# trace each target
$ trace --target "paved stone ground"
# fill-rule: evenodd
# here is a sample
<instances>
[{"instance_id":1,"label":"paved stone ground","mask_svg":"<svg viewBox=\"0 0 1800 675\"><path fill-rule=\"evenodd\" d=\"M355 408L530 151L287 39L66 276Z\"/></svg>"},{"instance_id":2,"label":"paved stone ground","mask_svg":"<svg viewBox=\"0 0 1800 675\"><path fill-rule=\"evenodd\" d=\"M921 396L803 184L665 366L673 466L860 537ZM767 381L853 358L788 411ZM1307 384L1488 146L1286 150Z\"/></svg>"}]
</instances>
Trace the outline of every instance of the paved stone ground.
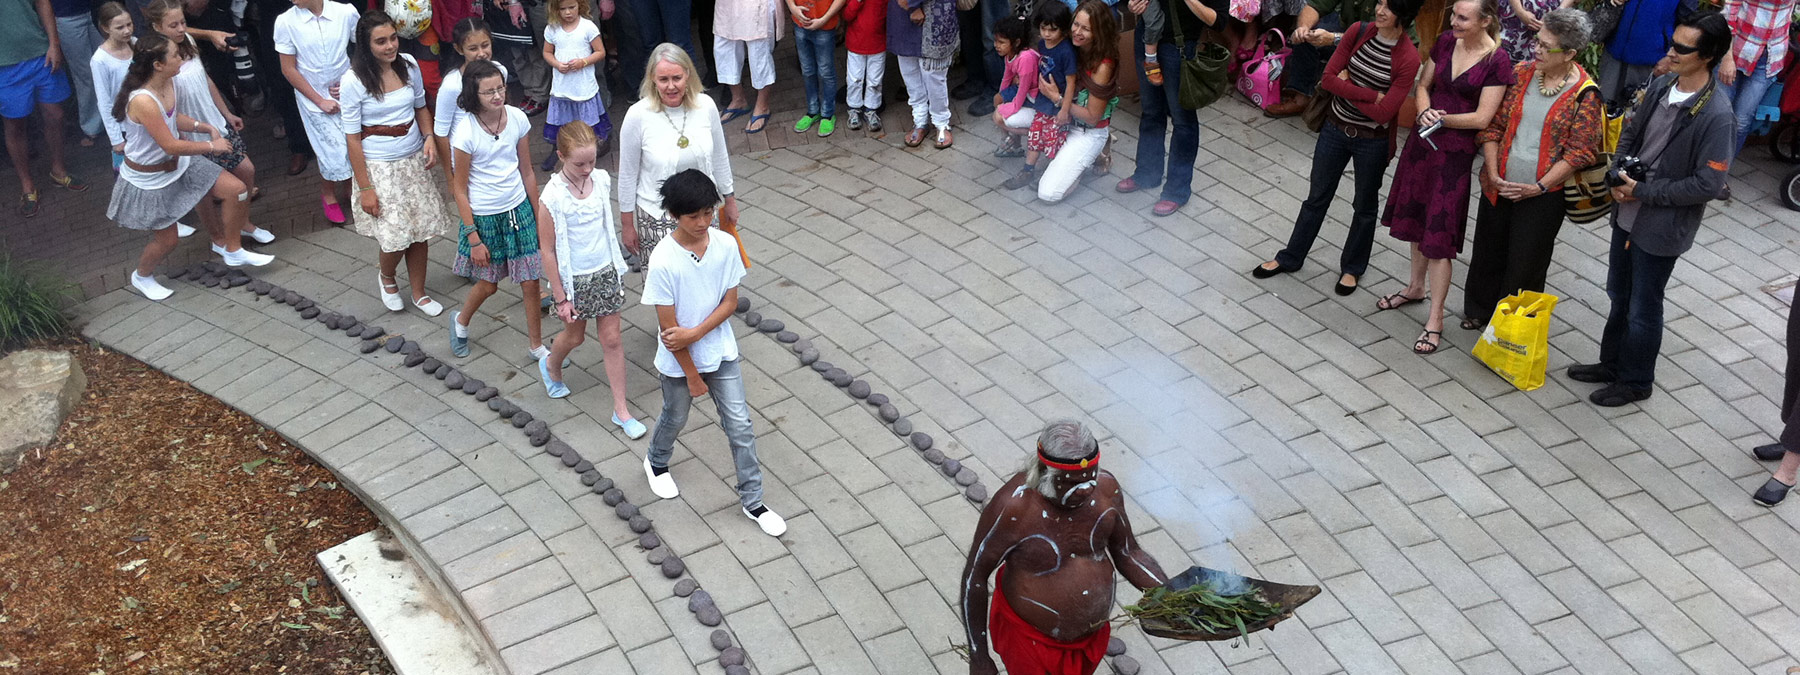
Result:
<instances>
[{"instance_id":1,"label":"paved stone ground","mask_svg":"<svg viewBox=\"0 0 1800 675\"><path fill-rule=\"evenodd\" d=\"M910 149L849 133L803 146L744 149L733 157L754 268L745 295L881 392L991 486L1022 464L1029 440L1046 419L1073 414L1093 423L1128 494L1140 540L1171 569L1195 563L1326 588L1292 623L1241 646L1170 642L1120 630L1148 673L1523 672L1781 673L1800 658L1800 541L1792 508L1759 509L1747 498L1766 473L1745 451L1776 433L1786 307L1759 288L1800 268L1798 218L1768 195L1781 171L1756 150L1734 171L1736 200L1711 207L1698 244L1675 271L1657 393L1643 404L1603 411L1557 373L1537 392L1516 392L1467 355L1473 335L1452 329L1444 353L1423 359L1409 353L1424 309L1375 313L1373 292L1342 298L1327 293L1349 205L1340 199L1310 267L1298 274L1258 283L1244 273L1281 245L1305 189L1311 136L1233 100L1206 111L1195 201L1173 218L1147 218L1151 195L1113 195L1105 178L1056 206L1032 203L1026 191L1000 192L990 128L968 124L952 150ZM516 672L718 672L710 645L619 520L577 478L483 408L385 354L358 356L353 341L237 291L220 293L185 284L162 306L114 292L85 305L89 336L145 359L254 414L330 463L417 538ZM475 353L455 366L498 386L616 480L715 598L761 673L959 673L954 586L977 510L864 408L803 368L775 341L743 331L746 371L771 505L790 517L791 531L777 543L735 512L722 438L703 404L677 454L683 499L654 503L635 471L645 445L612 432L595 348L578 351L568 401L545 401L524 351L516 294L506 290L477 325ZM284 261L255 274L367 319L378 316L366 282L370 243L344 230L318 230L268 247ZM1551 370L1594 357L1604 307L1604 229L1565 226L1550 280L1557 307ZM636 306L625 314L633 406L648 419L661 407L649 367L651 314ZM375 322L447 354L438 321L384 314ZM1365 287L1388 292L1407 259L1383 236ZM461 297L439 245L429 281L438 298ZM1118 176L1130 170L1135 118L1120 112ZM261 208L308 210L305 185Z\"/></svg>"}]
</instances>

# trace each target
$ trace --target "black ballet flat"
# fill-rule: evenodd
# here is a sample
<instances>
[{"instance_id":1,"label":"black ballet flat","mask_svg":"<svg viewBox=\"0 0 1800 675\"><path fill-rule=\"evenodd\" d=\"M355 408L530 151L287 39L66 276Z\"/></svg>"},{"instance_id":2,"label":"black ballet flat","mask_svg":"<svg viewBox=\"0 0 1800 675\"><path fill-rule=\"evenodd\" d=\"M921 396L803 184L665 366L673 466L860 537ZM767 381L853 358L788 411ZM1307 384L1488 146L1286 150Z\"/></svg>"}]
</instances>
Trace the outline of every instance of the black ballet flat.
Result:
<instances>
[{"instance_id":1,"label":"black ballet flat","mask_svg":"<svg viewBox=\"0 0 1800 675\"><path fill-rule=\"evenodd\" d=\"M1752 449L1753 455L1759 460L1767 462L1781 460L1786 452L1784 445L1779 442L1757 446Z\"/></svg>"},{"instance_id":2,"label":"black ballet flat","mask_svg":"<svg viewBox=\"0 0 1800 675\"><path fill-rule=\"evenodd\" d=\"M1280 266L1278 262L1276 268L1265 268L1266 262L1253 268L1252 272L1252 276L1257 279L1267 279L1282 274L1291 273L1296 270Z\"/></svg>"}]
</instances>

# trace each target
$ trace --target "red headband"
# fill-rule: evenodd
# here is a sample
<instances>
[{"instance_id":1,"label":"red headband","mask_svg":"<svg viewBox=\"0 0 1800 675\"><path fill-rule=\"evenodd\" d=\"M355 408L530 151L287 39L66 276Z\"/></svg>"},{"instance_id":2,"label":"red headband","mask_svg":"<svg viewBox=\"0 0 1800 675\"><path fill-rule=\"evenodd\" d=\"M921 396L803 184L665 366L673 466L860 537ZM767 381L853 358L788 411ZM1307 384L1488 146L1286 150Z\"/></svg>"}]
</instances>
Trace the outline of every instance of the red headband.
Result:
<instances>
[{"instance_id":1,"label":"red headband","mask_svg":"<svg viewBox=\"0 0 1800 675\"><path fill-rule=\"evenodd\" d=\"M1099 453L1097 448L1091 455L1074 463L1056 460L1045 454L1041 445L1038 448L1038 457L1045 466L1064 471L1082 471L1097 465Z\"/></svg>"}]
</instances>

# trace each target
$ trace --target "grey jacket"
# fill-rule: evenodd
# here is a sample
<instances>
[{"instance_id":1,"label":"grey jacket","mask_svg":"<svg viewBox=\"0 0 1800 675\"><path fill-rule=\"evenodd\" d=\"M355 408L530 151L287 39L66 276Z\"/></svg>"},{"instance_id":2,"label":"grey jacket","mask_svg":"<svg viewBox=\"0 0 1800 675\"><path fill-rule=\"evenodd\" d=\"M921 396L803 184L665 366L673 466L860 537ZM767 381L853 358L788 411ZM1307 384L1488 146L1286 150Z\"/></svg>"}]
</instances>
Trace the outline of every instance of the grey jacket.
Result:
<instances>
[{"instance_id":1,"label":"grey jacket","mask_svg":"<svg viewBox=\"0 0 1800 675\"><path fill-rule=\"evenodd\" d=\"M1631 230L1630 241L1648 254L1670 257L1679 256L1692 246L1707 202L1727 196L1728 169L1733 157L1735 122L1728 93L1721 91L1715 78L1681 105L1681 112L1668 145L1659 157L1652 158L1651 178L1637 184L1633 194L1642 204ZM1655 105L1666 98L1677 77L1671 74L1653 80L1621 134L1615 157L1636 156ZM1611 221L1617 226L1617 208Z\"/></svg>"}]
</instances>

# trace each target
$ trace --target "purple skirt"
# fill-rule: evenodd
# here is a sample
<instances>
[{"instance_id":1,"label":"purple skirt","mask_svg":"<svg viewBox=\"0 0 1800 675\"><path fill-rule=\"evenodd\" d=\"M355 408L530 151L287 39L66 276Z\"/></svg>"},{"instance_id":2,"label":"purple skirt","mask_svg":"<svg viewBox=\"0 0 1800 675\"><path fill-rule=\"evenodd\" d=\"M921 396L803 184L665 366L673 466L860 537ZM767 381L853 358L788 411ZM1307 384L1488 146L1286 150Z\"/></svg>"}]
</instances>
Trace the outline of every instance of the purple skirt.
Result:
<instances>
[{"instance_id":1,"label":"purple skirt","mask_svg":"<svg viewBox=\"0 0 1800 675\"><path fill-rule=\"evenodd\" d=\"M574 101L552 96L549 101L544 128L544 138L551 143L555 143L559 127L570 122L579 121L585 122L593 128L597 139L603 143L610 138L610 119L606 111L600 95L596 95L584 101Z\"/></svg>"}]
</instances>

